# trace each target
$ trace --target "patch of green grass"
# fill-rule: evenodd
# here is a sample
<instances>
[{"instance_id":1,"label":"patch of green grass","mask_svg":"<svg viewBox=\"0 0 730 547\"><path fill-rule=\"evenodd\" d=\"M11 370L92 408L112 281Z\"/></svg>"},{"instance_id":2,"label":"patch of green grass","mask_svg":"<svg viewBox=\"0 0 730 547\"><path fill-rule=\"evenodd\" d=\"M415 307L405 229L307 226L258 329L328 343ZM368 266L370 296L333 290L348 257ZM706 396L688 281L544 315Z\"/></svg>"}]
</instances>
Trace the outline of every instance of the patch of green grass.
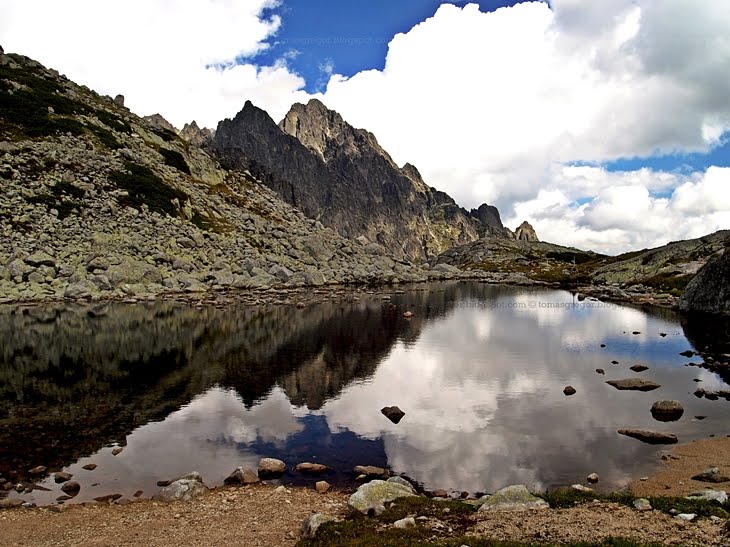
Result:
<instances>
[{"instance_id":1,"label":"patch of green grass","mask_svg":"<svg viewBox=\"0 0 730 547\"><path fill-rule=\"evenodd\" d=\"M167 165L177 169L182 172L189 175L191 174L189 166L186 161L183 155L177 151L165 148L160 148L159 151Z\"/></svg>"},{"instance_id":2,"label":"patch of green grass","mask_svg":"<svg viewBox=\"0 0 730 547\"><path fill-rule=\"evenodd\" d=\"M639 283L652 288L656 290L660 290L678 296L682 294L691 280L695 277L695 274L675 274L665 273L641 279L637 282Z\"/></svg>"},{"instance_id":3,"label":"patch of green grass","mask_svg":"<svg viewBox=\"0 0 730 547\"><path fill-rule=\"evenodd\" d=\"M10 132L19 131L27 137L36 138L68 133L79 135L84 133L84 124L64 116L91 113L91 109L82 102L73 100L65 96L63 88L54 80L44 78L34 69L25 67L13 68L3 65L0 69L0 129ZM15 82L26 87L16 90L10 81ZM49 107L53 108L53 114L49 113Z\"/></svg>"},{"instance_id":4,"label":"patch of green grass","mask_svg":"<svg viewBox=\"0 0 730 547\"><path fill-rule=\"evenodd\" d=\"M116 183L118 187L127 191L129 195L118 200L121 204L137 208L146 205L152 211L171 216L177 216L179 211L173 200L177 199L180 205L188 199L187 194L168 185L153 171L145 166L130 162L125 162L125 171L116 171L110 174L110 180Z\"/></svg>"}]
</instances>

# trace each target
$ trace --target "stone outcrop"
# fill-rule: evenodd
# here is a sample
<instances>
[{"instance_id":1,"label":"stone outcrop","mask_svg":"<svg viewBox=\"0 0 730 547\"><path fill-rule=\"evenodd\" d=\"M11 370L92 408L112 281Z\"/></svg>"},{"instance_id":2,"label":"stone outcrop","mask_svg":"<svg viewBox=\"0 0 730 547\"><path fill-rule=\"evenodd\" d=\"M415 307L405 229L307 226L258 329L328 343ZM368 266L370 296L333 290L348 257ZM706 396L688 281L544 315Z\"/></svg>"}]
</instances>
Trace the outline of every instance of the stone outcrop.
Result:
<instances>
[{"instance_id":1,"label":"stone outcrop","mask_svg":"<svg viewBox=\"0 0 730 547\"><path fill-rule=\"evenodd\" d=\"M212 146L213 130L206 128L200 128L194 120L191 123L185 124L183 128L180 132L180 137L197 147L206 148Z\"/></svg>"},{"instance_id":2,"label":"stone outcrop","mask_svg":"<svg viewBox=\"0 0 730 547\"><path fill-rule=\"evenodd\" d=\"M706 264L688 284L684 293L678 302L680 310L688 312L701 312L730 314L730 254L726 249L722 254Z\"/></svg>"},{"instance_id":3,"label":"stone outcrop","mask_svg":"<svg viewBox=\"0 0 730 547\"><path fill-rule=\"evenodd\" d=\"M451 197L428 186L414 166L407 164L401 169L368 131L353 128L337 113L328 109L318 100L312 100L307 105L295 104L278 127L266 113L248 102L233 120L223 120L216 130L213 147L223 163L253 173L289 203L311 218L316 218L342 236L353 239L364 236L370 242L379 244L397 257L421 260L436 255L453 246L475 240L486 234L509 238L513 235L502 226L496 209L479 209L474 216L458 206Z\"/></svg>"},{"instance_id":4,"label":"stone outcrop","mask_svg":"<svg viewBox=\"0 0 730 547\"><path fill-rule=\"evenodd\" d=\"M479 508L479 512L506 511L515 511L534 510L549 509L549 504L544 500L538 497L532 495L524 485L514 485L501 489L488 498Z\"/></svg>"},{"instance_id":5,"label":"stone outcrop","mask_svg":"<svg viewBox=\"0 0 730 547\"><path fill-rule=\"evenodd\" d=\"M533 227L525 220L515 231L515 238L520 241L538 242L539 239Z\"/></svg>"}]
</instances>

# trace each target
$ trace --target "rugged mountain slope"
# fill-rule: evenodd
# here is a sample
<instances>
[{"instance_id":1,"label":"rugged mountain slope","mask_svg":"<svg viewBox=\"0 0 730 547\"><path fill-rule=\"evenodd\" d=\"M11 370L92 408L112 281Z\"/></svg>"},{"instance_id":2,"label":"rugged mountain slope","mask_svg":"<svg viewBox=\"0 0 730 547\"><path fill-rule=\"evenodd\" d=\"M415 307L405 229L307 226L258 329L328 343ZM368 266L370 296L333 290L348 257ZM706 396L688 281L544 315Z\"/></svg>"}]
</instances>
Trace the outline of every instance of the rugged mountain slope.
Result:
<instances>
[{"instance_id":1,"label":"rugged mountain slope","mask_svg":"<svg viewBox=\"0 0 730 547\"><path fill-rule=\"evenodd\" d=\"M223 170L214 158L168 129L163 119L142 120L109 97L103 97L24 56L0 53L0 301L92 296L115 296L184 291L201 291L213 288L315 285L329 283L424 279L424 271L388 256L377 246L368 247L343 238L286 204L250 174Z\"/></svg>"},{"instance_id":2,"label":"rugged mountain slope","mask_svg":"<svg viewBox=\"0 0 730 547\"><path fill-rule=\"evenodd\" d=\"M427 186L416 168L407 164L401 169L381 147L370 132L350 126L337 114L315 99L305 105L295 104L278 127L265 112L248 102L234 119L221 121L215 133L213 146L224 163L260 175L265 183L287 201L310 217L318 219L341 235L352 239L364 236L368 241L380 244L397 256L421 259L432 257L455 245L466 243L487 235L509 238L513 235L503 227L497 211L485 205L471 214L459 207L448 195Z\"/></svg>"}]
</instances>

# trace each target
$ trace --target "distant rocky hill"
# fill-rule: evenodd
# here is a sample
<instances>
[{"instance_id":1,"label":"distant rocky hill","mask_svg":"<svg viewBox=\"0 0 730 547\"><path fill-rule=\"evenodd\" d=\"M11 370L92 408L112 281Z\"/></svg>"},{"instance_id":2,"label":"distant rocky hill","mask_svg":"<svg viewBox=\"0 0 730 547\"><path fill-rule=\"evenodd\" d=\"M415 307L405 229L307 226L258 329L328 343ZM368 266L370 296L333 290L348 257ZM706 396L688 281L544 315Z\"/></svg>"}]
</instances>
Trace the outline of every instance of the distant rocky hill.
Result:
<instances>
[{"instance_id":1,"label":"distant rocky hill","mask_svg":"<svg viewBox=\"0 0 730 547\"><path fill-rule=\"evenodd\" d=\"M160 115L143 120L124 107L122 98L103 97L27 57L2 53L0 61L0 301L92 297L121 297L217 289L422 280L451 274L427 272L400 257L391 256L378 245L366 245L343 237L281 200L252 173L225 169L208 152L180 137ZM294 149L291 142L300 143L274 126L284 145ZM205 140L206 131L191 125L186 132ZM305 148L307 162L312 154Z\"/></svg>"},{"instance_id":2,"label":"distant rocky hill","mask_svg":"<svg viewBox=\"0 0 730 547\"><path fill-rule=\"evenodd\" d=\"M344 237L378 244L399 257L420 260L431 258L456 245L467 243L485 236L513 239L514 235L503 226L498 211L486 204L470 212L458 206L450 196L427 185L416 168L409 164L399 168L370 132L353 128L337 113L327 108L318 100L311 100L307 105L295 104L278 126L267 113L248 102L234 119L222 121L214 134L212 147L225 165L252 172L289 203Z\"/></svg>"}]
</instances>

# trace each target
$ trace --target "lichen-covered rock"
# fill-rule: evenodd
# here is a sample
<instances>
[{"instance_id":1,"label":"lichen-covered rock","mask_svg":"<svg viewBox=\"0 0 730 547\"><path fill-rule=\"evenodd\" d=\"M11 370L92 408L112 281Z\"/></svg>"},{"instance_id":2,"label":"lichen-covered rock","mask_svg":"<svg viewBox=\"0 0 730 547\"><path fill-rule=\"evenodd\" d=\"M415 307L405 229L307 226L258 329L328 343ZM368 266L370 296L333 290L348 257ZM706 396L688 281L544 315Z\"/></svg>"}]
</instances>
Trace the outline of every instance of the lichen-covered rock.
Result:
<instances>
[{"instance_id":1,"label":"lichen-covered rock","mask_svg":"<svg viewBox=\"0 0 730 547\"><path fill-rule=\"evenodd\" d=\"M374 480L359 487L357 491L351 495L348 501L348 506L352 509L360 512L364 514L375 514L379 513L386 503L390 502L403 497L411 497L415 495L412 490L401 484L379 480Z\"/></svg>"},{"instance_id":2,"label":"lichen-covered rock","mask_svg":"<svg viewBox=\"0 0 730 547\"><path fill-rule=\"evenodd\" d=\"M273 478L281 476L286 472L287 466L283 461L272 458L263 458L259 461L258 468L258 476L261 478Z\"/></svg>"},{"instance_id":3,"label":"lichen-covered rock","mask_svg":"<svg viewBox=\"0 0 730 547\"><path fill-rule=\"evenodd\" d=\"M316 537L317 532L322 525L328 522L333 522L335 518L326 514L316 513L305 518L301 526L301 536L308 539Z\"/></svg>"},{"instance_id":4,"label":"lichen-covered rock","mask_svg":"<svg viewBox=\"0 0 730 547\"><path fill-rule=\"evenodd\" d=\"M189 501L206 493L208 489L201 481L192 479L180 479L173 482L169 485L161 489L158 493L153 496L154 500L166 502L179 501Z\"/></svg>"},{"instance_id":5,"label":"lichen-covered rock","mask_svg":"<svg viewBox=\"0 0 730 547\"><path fill-rule=\"evenodd\" d=\"M549 509L549 504L544 500L531 494L524 485L513 485L502 489L493 494L478 510L482 512L493 511L516 511L542 509Z\"/></svg>"}]
</instances>

